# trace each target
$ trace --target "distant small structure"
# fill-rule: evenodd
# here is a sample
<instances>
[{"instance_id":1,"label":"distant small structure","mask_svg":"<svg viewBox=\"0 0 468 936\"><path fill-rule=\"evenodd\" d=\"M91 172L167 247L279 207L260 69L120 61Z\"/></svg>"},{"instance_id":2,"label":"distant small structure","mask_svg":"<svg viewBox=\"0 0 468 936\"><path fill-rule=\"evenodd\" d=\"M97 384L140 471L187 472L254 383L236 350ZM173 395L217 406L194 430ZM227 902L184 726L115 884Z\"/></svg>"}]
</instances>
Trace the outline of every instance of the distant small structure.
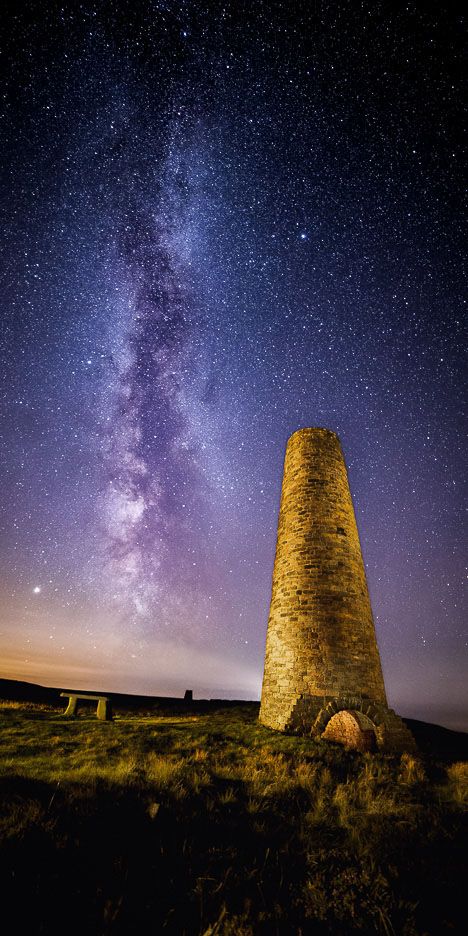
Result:
<instances>
[{"instance_id":1,"label":"distant small structure","mask_svg":"<svg viewBox=\"0 0 468 936\"><path fill-rule=\"evenodd\" d=\"M184 697L184 701L188 702L192 702L193 700L193 690L189 689L188 688L185 692Z\"/></svg>"},{"instance_id":2,"label":"distant small structure","mask_svg":"<svg viewBox=\"0 0 468 936\"><path fill-rule=\"evenodd\" d=\"M294 433L288 441L285 459L270 612L268 624L260 715L260 721L266 726L285 731L298 731L339 741L347 746L367 750L399 751L416 749L413 736L402 720L388 707L359 538L343 454L337 434L325 428L303 428Z\"/></svg>"}]
</instances>

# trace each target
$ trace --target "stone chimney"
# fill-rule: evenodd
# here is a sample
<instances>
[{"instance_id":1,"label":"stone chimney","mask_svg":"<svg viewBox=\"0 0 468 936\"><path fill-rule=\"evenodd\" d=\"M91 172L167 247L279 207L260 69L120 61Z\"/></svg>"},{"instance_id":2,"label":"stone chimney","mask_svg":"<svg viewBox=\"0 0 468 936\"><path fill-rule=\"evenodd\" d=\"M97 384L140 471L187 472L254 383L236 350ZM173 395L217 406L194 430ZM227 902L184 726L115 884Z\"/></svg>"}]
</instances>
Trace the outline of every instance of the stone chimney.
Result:
<instances>
[{"instance_id":1,"label":"stone chimney","mask_svg":"<svg viewBox=\"0 0 468 936\"><path fill-rule=\"evenodd\" d=\"M353 724L373 723L377 748L385 750L414 750L414 740L401 719L388 709L380 660L360 544L345 462L338 436L325 428L303 428L289 438L286 451L266 647L260 718L262 724L281 730L300 731L320 735L327 729L326 736L339 741L340 729L339 711L358 713ZM343 744L351 735L349 731L343 735ZM327 728L333 717L336 723Z\"/></svg>"}]
</instances>

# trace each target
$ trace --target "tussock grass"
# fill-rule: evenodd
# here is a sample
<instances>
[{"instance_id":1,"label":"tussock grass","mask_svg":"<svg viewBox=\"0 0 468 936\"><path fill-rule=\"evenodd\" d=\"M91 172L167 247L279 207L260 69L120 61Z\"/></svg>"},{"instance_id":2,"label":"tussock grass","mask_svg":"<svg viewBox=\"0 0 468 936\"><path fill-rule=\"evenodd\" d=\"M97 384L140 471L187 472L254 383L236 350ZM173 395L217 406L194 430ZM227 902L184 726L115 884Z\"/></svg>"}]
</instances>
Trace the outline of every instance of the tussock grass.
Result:
<instances>
[{"instance_id":1,"label":"tussock grass","mask_svg":"<svg viewBox=\"0 0 468 936\"><path fill-rule=\"evenodd\" d=\"M68 720L52 707L15 705L0 706L1 738L0 785L3 807L0 828L2 842L0 871L7 896L3 913L11 902L18 932L84 934L162 933L243 936L254 934L327 934L380 933L386 936L434 936L462 931L466 914L459 904L463 890L462 849L468 794L468 762L443 766L413 755L397 757L355 753L318 741L277 734L259 725L252 707L236 707L202 716L122 715L109 724L91 716Z\"/></svg>"},{"instance_id":2,"label":"tussock grass","mask_svg":"<svg viewBox=\"0 0 468 936\"><path fill-rule=\"evenodd\" d=\"M468 807L468 762L456 762L447 768L448 783L439 788L441 794L444 800L449 803L458 805Z\"/></svg>"}]
</instances>

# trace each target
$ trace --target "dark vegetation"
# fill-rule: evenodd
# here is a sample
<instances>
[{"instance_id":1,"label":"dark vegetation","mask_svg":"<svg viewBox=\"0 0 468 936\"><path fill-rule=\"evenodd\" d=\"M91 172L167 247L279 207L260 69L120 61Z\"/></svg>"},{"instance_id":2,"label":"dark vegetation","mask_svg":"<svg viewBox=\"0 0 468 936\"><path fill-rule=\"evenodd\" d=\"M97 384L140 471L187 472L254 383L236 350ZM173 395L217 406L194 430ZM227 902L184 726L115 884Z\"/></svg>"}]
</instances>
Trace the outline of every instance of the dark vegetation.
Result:
<instances>
[{"instance_id":1,"label":"dark vegetation","mask_svg":"<svg viewBox=\"0 0 468 936\"><path fill-rule=\"evenodd\" d=\"M50 701L6 701L1 705L2 749L0 780L2 802L1 849L2 912L12 917L15 933L44 934L203 934L207 936L247 936L259 934L327 934L381 933L385 936L435 936L465 932L466 914L462 898L467 877L464 848L468 794L467 736L414 722L410 725L420 739L421 755L386 756L348 752L336 745L274 733L258 725L256 704L193 703L192 707L176 700L130 702L114 697L115 721L98 722L92 709L72 721L61 717L65 703L54 690Z\"/></svg>"}]
</instances>

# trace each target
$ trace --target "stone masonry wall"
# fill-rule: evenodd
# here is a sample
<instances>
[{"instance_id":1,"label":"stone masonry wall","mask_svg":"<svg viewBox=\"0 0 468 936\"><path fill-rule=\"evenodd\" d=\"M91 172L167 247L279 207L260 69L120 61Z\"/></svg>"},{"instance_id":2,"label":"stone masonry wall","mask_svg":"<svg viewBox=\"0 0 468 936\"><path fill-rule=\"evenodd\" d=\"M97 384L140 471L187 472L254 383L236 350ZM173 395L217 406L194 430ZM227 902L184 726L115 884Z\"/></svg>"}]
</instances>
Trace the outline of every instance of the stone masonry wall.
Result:
<instances>
[{"instance_id":1,"label":"stone masonry wall","mask_svg":"<svg viewBox=\"0 0 468 936\"><path fill-rule=\"evenodd\" d=\"M386 705L385 691L357 528L344 459L338 437L331 431L319 428L306 428L295 432L288 441L285 460L270 613L268 624L260 719L263 724L279 729L285 729L295 704L302 696L337 697L356 695Z\"/></svg>"}]
</instances>

